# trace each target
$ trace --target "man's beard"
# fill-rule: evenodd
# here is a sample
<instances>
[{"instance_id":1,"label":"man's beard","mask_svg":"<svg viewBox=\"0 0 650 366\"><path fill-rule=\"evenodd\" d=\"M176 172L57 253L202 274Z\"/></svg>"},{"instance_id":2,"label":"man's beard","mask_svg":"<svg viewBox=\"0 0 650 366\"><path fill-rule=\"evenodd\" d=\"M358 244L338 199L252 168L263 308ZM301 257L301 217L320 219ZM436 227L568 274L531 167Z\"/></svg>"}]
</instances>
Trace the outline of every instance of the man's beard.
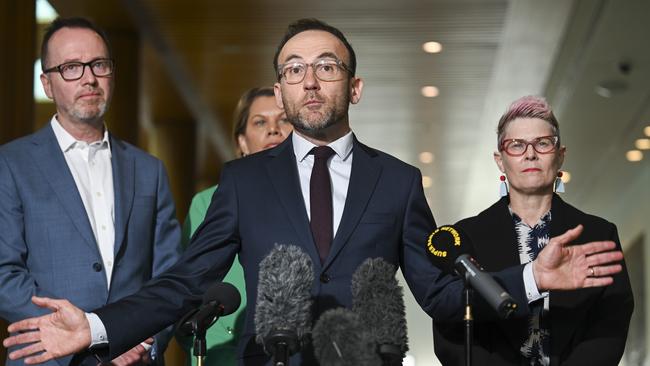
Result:
<instances>
[{"instance_id":1,"label":"man's beard","mask_svg":"<svg viewBox=\"0 0 650 366\"><path fill-rule=\"evenodd\" d=\"M319 116L313 116L310 119L307 115L311 111L300 108L297 110L291 107L285 109L287 117L295 129L308 135L313 136L319 135L325 130L343 120L347 114L347 105L349 105L350 95L347 93L342 99L330 106L323 105L322 114ZM311 93L304 99L315 99L322 100L316 93ZM285 106L289 105L283 97L283 102ZM337 108L343 106L342 110Z\"/></svg>"},{"instance_id":2,"label":"man's beard","mask_svg":"<svg viewBox=\"0 0 650 366\"><path fill-rule=\"evenodd\" d=\"M96 105L90 106L78 107L80 106L73 106L69 112L70 115L79 121L87 123L95 122L102 119L106 111L107 107L107 101L102 101Z\"/></svg>"}]
</instances>

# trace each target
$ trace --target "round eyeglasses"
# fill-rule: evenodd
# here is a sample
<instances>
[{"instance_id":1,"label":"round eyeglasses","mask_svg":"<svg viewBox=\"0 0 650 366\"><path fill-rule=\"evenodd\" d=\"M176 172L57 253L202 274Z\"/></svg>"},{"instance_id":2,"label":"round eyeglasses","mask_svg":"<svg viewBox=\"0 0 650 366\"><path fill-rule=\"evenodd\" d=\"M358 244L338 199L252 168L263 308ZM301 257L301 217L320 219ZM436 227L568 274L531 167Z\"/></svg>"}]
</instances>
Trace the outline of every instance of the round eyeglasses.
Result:
<instances>
[{"instance_id":1,"label":"round eyeglasses","mask_svg":"<svg viewBox=\"0 0 650 366\"><path fill-rule=\"evenodd\" d=\"M278 66L278 75L279 79L284 78L288 84L297 84L303 81L309 67L312 67L314 74L318 80L329 82L342 80L346 77L346 73L351 72L348 66L340 60L334 59L321 59L309 64L301 61L292 61Z\"/></svg>"},{"instance_id":2,"label":"round eyeglasses","mask_svg":"<svg viewBox=\"0 0 650 366\"><path fill-rule=\"evenodd\" d=\"M62 78L67 81L73 81L78 80L83 77L87 65L95 77L104 77L109 76L113 73L114 67L113 60L104 58L100 59L96 59L85 63L81 62L69 62L58 65L42 71L45 73L59 72Z\"/></svg>"},{"instance_id":3,"label":"round eyeglasses","mask_svg":"<svg viewBox=\"0 0 650 366\"><path fill-rule=\"evenodd\" d=\"M554 152L557 146L559 140L558 136L542 136L531 140L519 139L507 139L502 142L499 149L506 152L509 156L520 156L524 155L529 145L531 145L536 152L542 154L546 154Z\"/></svg>"}]
</instances>

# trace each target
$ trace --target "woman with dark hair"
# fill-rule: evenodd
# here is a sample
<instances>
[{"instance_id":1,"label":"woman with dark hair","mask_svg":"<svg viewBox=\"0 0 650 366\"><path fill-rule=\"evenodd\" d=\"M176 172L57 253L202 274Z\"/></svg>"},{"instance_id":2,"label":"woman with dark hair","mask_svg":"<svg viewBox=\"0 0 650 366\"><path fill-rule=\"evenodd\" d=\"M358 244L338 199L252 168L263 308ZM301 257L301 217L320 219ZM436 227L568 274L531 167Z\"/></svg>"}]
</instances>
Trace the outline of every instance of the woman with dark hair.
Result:
<instances>
[{"instance_id":1,"label":"woman with dark hair","mask_svg":"<svg viewBox=\"0 0 650 366\"><path fill-rule=\"evenodd\" d=\"M248 90L241 96L234 113L233 126L233 136L240 156L246 156L275 146L283 142L293 129L287 119L283 109L277 107L272 87L261 87ZM208 347L205 363L209 365L236 365L236 347L238 339L244 320L243 313L246 303L243 269L236 257L232 266L222 281L235 285L242 296L241 304L238 310L230 315L220 318L218 322L209 329L206 336ZM217 186L213 186L195 195L190 206L187 217L183 226L183 239L184 247L188 244L193 233L203 221ZM185 345L190 346L191 342L182 341Z\"/></svg>"},{"instance_id":2,"label":"woman with dark hair","mask_svg":"<svg viewBox=\"0 0 650 366\"><path fill-rule=\"evenodd\" d=\"M566 149L560 142L559 125L550 107L543 98L529 96L516 100L501 118L498 125L498 148L493 157L502 175L502 198L477 216L465 219L457 223L475 246L474 257L488 271L497 271L519 264L524 265L524 281L529 303L519 305L528 307L528 317L508 320L488 319L477 314L475 323L472 355L476 365L617 365L623 353L634 300L624 262L622 272L612 275L614 282L609 286L567 291L547 291L536 286L541 282L532 262L549 240L581 224L583 232L571 245L600 240L613 240L620 251L620 243L615 225L599 217L587 214L564 202L555 192L562 186L560 169L564 160ZM444 365L464 365L463 324L437 320L434 324L434 343L436 354ZM587 268L589 277L609 276L614 270L614 266L596 266Z\"/></svg>"}]
</instances>

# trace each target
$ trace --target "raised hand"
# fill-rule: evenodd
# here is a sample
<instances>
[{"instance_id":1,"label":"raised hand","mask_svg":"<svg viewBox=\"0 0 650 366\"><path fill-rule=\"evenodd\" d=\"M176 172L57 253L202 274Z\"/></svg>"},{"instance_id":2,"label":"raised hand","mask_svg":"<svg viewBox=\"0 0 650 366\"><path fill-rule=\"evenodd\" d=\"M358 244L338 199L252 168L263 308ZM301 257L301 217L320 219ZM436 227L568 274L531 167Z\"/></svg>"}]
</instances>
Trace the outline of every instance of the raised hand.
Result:
<instances>
[{"instance_id":1,"label":"raised hand","mask_svg":"<svg viewBox=\"0 0 650 366\"><path fill-rule=\"evenodd\" d=\"M2 343L6 347L29 344L25 347L10 353L9 358L13 360L24 358L25 364L36 364L76 353L88 348L91 342L90 327L83 311L68 301L33 296L31 301L38 306L50 309L52 313L38 317L26 319L12 324L8 327L9 332L17 334L7 338Z\"/></svg>"},{"instance_id":2,"label":"raised hand","mask_svg":"<svg viewBox=\"0 0 650 366\"><path fill-rule=\"evenodd\" d=\"M612 275L622 271L622 265L616 263L623 259L622 251L616 250L616 244L612 241L602 241L592 242L580 245L568 245L580 235L583 229L582 224L556 237L552 238L545 248L541 251L533 263L533 272L539 291L554 290L566 290L590 287L606 286L613 283Z\"/></svg>"}]
</instances>

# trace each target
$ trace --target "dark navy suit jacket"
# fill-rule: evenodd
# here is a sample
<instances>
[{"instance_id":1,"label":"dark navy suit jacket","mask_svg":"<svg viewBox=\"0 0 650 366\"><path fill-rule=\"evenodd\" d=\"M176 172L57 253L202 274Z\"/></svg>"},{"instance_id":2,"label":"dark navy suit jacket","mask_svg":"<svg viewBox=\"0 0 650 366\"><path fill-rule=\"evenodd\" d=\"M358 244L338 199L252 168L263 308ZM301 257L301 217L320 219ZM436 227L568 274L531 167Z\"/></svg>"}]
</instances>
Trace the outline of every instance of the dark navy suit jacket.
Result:
<instances>
[{"instance_id":1,"label":"dark navy suit jacket","mask_svg":"<svg viewBox=\"0 0 650 366\"><path fill-rule=\"evenodd\" d=\"M221 180L203 224L197 230L189 247L177 264L167 273L152 282L136 295L96 311L107 328L111 354L117 354L139 340L173 322L198 303L202 292L211 284L224 276L237 252L244 268L249 306L239 349L242 364L249 365L263 364L268 358L262 356L263 350L254 344L254 306L256 302L259 263L271 250L276 243L300 246L311 258L315 273L312 294L314 298L314 319L325 310L339 306L351 307L351 276L366 258L379 257L400 266L411 290L425 311L434 316L460 318L462 311L461 299L462 283L451 276L442 277L439 270L431 265L425 255L425 243L435 224L424 195L419 170L386 154L354 141L352 169L343 215L328 257L322 266L311 233L301 190L291 138L287 138L284 143L272 149L227 163L223 170ZM512 285L511 292L524 298L520 267L502 273ZM299 357L292 358L292 365L313 364L308 350L301 361Z\"/></svg>"}]
</instances>

